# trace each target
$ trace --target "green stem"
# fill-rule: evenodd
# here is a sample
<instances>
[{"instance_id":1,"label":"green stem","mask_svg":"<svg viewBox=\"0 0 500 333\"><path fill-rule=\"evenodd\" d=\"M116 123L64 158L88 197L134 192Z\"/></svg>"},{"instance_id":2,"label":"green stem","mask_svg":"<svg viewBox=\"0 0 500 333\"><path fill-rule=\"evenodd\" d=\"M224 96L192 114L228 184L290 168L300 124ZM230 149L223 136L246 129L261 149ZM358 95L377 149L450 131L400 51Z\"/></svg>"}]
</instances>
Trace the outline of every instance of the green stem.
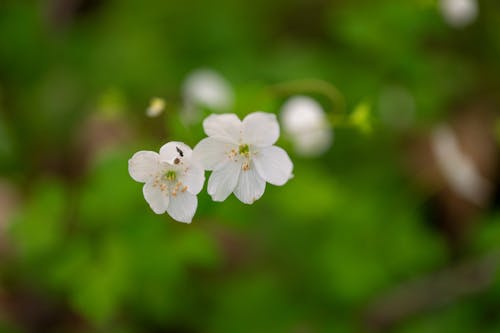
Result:
<instances>
[{"instance_id":1,"label":"green stem","mask_svg":"<svg viewBox=\"0 0 500 333\"><path fill-rule=\"evenodd\" d=\"M271 91L277 94L284 95L315 93L325 96L332 103L332 113L337 114L343 114L345 111L345 101L343 96L335 86L328 82L317 79L302 79L276 84L270 87Z\"/></svg>"}]
</instances>

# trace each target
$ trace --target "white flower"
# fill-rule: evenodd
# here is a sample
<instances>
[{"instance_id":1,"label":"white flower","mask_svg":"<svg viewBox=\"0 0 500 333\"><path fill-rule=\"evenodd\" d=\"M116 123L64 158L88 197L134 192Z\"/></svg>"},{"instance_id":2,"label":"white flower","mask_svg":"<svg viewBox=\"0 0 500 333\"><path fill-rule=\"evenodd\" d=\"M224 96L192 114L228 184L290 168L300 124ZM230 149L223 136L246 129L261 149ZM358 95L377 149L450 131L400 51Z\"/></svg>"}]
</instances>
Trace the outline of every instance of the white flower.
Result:
<instances>
[{"instance_id":1,"label":"white flower","mask_svg":"<svg viewBox=\"0 0 500 333\"><path fill-rule=\"evenodd\" d=\"M225 112L232 107L234 98L232 89L230 85L220 74L213 70L209 69L199 69L190 73L186 78L183 84L182 91L184 103L183 116L187 121L195 121L198 117L200 107L206 107L215 111Z\"/></svg>"},{"instance_id":2,"label":"white flower","mask_svg":"<svg viewBox=\"0 0 500 333\"><path fill-rule=\"evenodd\" d=\"M140 151L134 154L129 161L129 173L134 180L144 183L143 192L145 199L156 214L161 214L166 211L172 218L180 222L190 223L195 213L197 206L197 194L201 191L205 179L204 175L204 171L200 163L193 158L191 148L182 142L170 142L161 147L159 154L151 151Z\"/></svg>"},{"instance_id":3,"label":"white flower","mask_svg":"<svg viewBox=\"0 0 500 333\"><path fill-rule=\"evenodd\" d=\"M438 167L452 189L464 198L478 205L482 205L486 200L492 189L492 184L487 179L482 176L477 166L468 154L466 154L460 146L459 141L452 128L448 125L443 124L433 130L431 138L431 145L432 151L437 161Z\"/></svg>"},{"instance_id":4,"label":"white flower","mask_svg":"<svg viewBox=\"0 0 500 333\"><path fill-rule=\"evenodd\" d=\"M291 98L283 105L280 116L285 132L291 139L297 154L304 156L317 156L323 153L331 146L333 137L333 131L329 124L325 113L321 106L314 99L304 96L296 96Z\"/></svg>"},{"instance_id":5,"label":"white flower","mask_svg":"<svg viewBox=\"0 0 500 333\"><path fill-rule=\"evenodd\" d=\"M453 27L460 28L470 24L475 20L478 14L479 9L476 0L440 0L440 8L443 16L447 23Z\"/></svg>"},{"instance_id":6,"label":"white flower","mask_svg":"<svg viewBox=\"0 0 500 333\"><path fill-rule=\"evenodd\" d=\"M242 121L234 114L211 115L204 120L203 127L208 137L199 142L193 153L203 164L205 169L213 171L208 182L208 192L214 201L223 201L233 192L239 200L247 204L251 204L263 195L266 182L279 186L283 185L291 178L293 165L287 153L282 149L273 145L278 140L280 129L275 115L262 112L256 112L248 115Z\"/></svg>"}]
</instances>

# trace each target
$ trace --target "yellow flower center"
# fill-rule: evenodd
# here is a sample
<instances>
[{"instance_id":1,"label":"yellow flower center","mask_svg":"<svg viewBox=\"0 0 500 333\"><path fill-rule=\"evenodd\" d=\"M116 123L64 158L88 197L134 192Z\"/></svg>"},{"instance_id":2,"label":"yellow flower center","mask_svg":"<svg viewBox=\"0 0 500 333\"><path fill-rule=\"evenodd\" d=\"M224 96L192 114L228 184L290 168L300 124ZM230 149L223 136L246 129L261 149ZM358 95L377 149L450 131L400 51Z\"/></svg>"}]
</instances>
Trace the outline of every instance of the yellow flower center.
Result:
<instances>
[{"instance_id":1,"label":"yellow flower center","mask_svg":"<svg viewBox=\"0 0 500 333\"><path fill-rule=\"evenodd\" d=\"M244 156L248 156L249 154L250 153L248 144L241 144L239 147L239 154Z\"/></svg>"},{"instance_id":2,"label":"yellow flower center","mask_svg":"<svg viewBox=\"0 0 500 333\"><path fill-rule=\"evenodd\" d=\"M172 170L167 171L164 175L164 178L169 181L175 181L177 177L176 172Z\"/></svg>"}]
</instances>

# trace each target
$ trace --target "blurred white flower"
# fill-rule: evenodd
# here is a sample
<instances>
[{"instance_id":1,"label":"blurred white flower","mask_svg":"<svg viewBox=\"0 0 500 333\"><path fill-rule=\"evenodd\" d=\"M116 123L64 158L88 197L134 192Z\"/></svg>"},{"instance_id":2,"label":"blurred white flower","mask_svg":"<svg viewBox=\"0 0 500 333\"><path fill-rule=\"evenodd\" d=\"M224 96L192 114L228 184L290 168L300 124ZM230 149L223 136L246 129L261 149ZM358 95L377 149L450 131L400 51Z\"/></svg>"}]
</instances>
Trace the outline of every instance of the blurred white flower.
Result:
<instances>
[{"instance_id":1,"label":"blurred white flower","mask_svg":"<svg viewBox=\"0 0 500 333\"><path fill-rule=\"evenodd\" d=\"M224 112L232 107L234 98L232 89L229 83L216 71L209 69L199 69L189 73L183 84L182 90L183 100L184 101L183 114L184 119L189 122L199 118L199 107L206 107L217 112Z\"/></svg>"},{"instance_id":2,"label":"blurred white flower","mask_svg":"<svg viewBox=\"0 0 500 333\"><path fill-rule=\"evenodd\" d=\"M331 146L333 137L333 131L329 124L326 114L318 102L311 98L304 96L296 96L289 99L282 107L280 117L285 132L291 139L297 154L304 156L317 156L325 152Z\"/></svg>"},{"instance_id":3,"label":"blurred white flower","mask_svg":"<svg viewBox=\"0 0 500 333\"><path fill-rule=\"evenodd\" d=\"M244 203L251 204L263 195L266 182L280 186L285 184L292 176L293 164L288 155L284 150L274 145L278 138L280 133L279 125L274 114L259 112L248 114L242 121L234 114L211 115L204 120L203 124L204 130L208 137L202 140L194 149L193 155L201 161L205 169L213 171L208 181L208 192L214 201L223 201L233 192L238 199Z\"/></svg>"},{"instance_id":4,"label":"blurred white flower","mask_svg":"<svg viewBox=\"0 0 500 333\"><path fill-rule=\"evenodd\" d=\"M163 111L165 107L165 103L164 99L156 97L155 97L151 99L150 104L147 110L146 111L146 115L149 117L156 117L160 115Z\"/></svg>"},{"instance_id":5,"label":"blurred white flower","mask_svg":"<svg viewBox=\"0 0 500 333\"><path fill-rule=\"evenodd\" d=\"M434 129L432 135L432 149L442 174L445 178L452 189L464 198L476 204L481 205L487 197L492 187L491 183L487 179L483 177L472 159L464 153L453 130L447 125L441 125Z\"/></svg>"},{"instance_id":6,"label":"blurred white flower","mask_svg":"<svg viewBox=\"0 0 500 333\"><path fill-rule=\"evenodd\" d=\"M197 206L197 194L201 191L205 179L204 175L204 171L200 163L193 158L191 148L182 142L169 142L161 148L159 154L151 151L140 151L134 154L129 161L129 173L134 180L144 183L143 192L145 199L156 214L161 214L166 211L172 218L180 222L190 223L195 213Z\"/></svg>"},{"instance_id":7,"label":"blurred white flower","mask_svg":"<svg viewBox=\"0 0 500 333\"><path fill-rule=\"evenodd\" d=\"M466 26L472 23L476 18L478 14L479 10L477 0L440 0L440 6L441 12L446 22L450 25L456 28L461 28Z\"/></svg>"}]
</instances>

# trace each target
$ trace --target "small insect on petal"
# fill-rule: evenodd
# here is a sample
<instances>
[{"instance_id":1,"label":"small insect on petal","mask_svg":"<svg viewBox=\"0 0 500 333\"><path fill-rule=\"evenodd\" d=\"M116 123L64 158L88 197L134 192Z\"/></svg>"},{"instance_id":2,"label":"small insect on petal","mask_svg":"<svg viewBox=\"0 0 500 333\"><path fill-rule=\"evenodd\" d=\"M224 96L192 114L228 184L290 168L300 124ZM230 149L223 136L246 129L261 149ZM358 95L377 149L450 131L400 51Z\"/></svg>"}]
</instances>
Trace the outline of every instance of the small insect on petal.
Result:
<instances>
[{"instance_id":1,"label":"small insect on petal","mask_svg":"<svg viewBox=\"0 0 500 333\"><path fill-rule=\"evenodd\" d=\"M149 117L156 117L160 115L164 110L165 106L166 103L165 103L164 99L156 97L151 99L150 104L145 114Z\"/></svg>"}]
</instances>

